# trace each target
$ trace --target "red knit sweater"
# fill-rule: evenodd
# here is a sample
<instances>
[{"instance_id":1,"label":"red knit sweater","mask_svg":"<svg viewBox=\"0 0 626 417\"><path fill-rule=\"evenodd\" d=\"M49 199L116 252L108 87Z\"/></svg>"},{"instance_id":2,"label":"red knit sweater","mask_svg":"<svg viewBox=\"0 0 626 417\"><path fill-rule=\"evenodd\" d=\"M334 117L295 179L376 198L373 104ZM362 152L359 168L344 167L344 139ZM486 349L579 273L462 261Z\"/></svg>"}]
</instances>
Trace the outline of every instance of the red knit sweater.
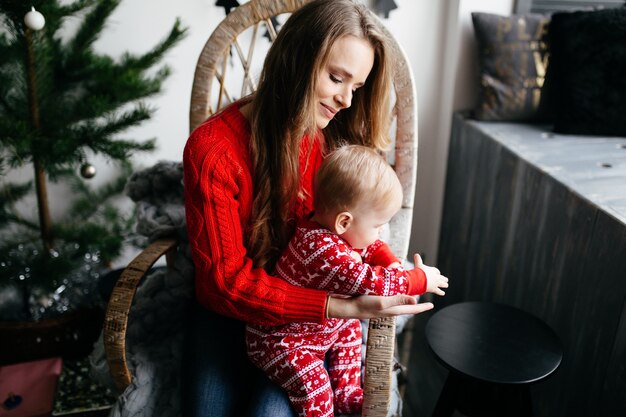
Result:
<instances>
[{"instance_id":1,"label":"red knit sweater","mask_svg":"<svg viewBox=\"0 0 626 417\"><path fill-rule=\"evenodd\" d=\"M185 201L187 228L195 271L196 296L199 302L207 308L224 315L256 324L275 326L295 321L320 322L324 320L327 292L293 286L280 278L269 275L262 269L254 268L244 246L245 234L250 222L253 198L252 170L249 150L250 126L239 110L239 103L235 103L209 119L193 131L185 147L183 158ZM306 197L296 203L291 214L297 223L313 210L313 178L322 161L323 157L319 141L315 142L309 155L307 138L302 141L300 156L300 183Z\"/></svg>"}]
</instances>

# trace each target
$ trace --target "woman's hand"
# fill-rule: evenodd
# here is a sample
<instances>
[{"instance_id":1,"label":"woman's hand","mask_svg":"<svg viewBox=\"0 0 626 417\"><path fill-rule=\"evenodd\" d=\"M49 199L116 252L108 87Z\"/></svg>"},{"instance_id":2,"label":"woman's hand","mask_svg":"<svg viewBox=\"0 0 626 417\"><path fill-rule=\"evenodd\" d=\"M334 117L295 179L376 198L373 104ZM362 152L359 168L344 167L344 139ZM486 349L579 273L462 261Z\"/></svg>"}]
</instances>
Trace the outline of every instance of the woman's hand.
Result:
<instances>
[{"instance_id":1,"label":"woman's hand","mask_svg":"<svg viewBox=\"0 0 626 417\"><path fill-rule=\"evenodd\" d=\"M330 318L343 318L364 319L390 317L406 314L418 314L431 309L434 307L432 303L418 303L415 297L407 295L381 296L364 295L350 298L336 298L332 295L329 299L327 307L327 316Z\"/></svg>"}]
</instances>

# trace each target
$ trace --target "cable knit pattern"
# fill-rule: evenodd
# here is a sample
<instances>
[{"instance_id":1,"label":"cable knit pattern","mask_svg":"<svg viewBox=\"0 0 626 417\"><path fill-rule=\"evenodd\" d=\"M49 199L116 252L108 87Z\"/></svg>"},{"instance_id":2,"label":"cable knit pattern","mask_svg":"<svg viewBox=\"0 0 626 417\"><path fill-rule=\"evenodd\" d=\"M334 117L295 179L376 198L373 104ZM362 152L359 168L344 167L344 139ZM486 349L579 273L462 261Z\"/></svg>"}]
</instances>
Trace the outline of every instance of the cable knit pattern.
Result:
<instances>
[{"instance_id":1,"label":"cable knit pattern","mask_svg":"<svg viewBox=\"0 0 626 417\"><path fill-rule=\"evenodd\" d=\"M249 226L253 197L253 185L249 146L250 131L248 123L239 110L239 103L234 103L198 127L191 135L185 148L183 159L187 224L193 259L196 267L196 295L200 303L206 307L221 314L249 322L266 325L278 325L293 321L323 322L325 310L326 292L296 287L253 266L244 246L245 232ZM291 218L297 221L312 211L313 177L322 161L322 153L319 141L315 140L309 154L309 141L304 137L301 147L300 183L304 196L292 209ZM309 155L308 164L303 156Z\"/></svg>"}]
</instances>

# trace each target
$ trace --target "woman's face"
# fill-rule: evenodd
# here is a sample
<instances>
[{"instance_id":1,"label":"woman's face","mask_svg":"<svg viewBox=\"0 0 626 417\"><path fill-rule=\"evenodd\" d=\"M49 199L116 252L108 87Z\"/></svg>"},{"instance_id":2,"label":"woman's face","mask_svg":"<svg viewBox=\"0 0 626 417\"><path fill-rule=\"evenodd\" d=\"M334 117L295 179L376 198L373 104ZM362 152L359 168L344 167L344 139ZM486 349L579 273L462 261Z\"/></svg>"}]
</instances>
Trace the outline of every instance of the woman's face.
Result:
<instances>
[{"instance_id":1,"label":"woman's face","mask_svg":"<svg viewBox=\"0 0 626 417\"><path fill-rule=\"evenodd\" d=\"M338 39L331 48L329 59L320 72L315 92L316 112L316 124L319 129L325 128L338 111L350 107L353 94L359 87L363 86L373 66L374 60L374 50L367 40L349 35Z\"/></svg>"}]
</instances>

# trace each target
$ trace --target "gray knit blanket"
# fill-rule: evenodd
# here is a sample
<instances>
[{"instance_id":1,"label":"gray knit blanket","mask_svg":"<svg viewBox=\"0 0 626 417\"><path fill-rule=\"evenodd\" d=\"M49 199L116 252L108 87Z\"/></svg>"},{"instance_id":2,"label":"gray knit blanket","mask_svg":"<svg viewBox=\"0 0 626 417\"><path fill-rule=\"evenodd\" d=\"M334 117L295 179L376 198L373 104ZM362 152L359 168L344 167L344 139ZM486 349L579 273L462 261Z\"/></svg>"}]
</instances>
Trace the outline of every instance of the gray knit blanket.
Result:
<instances>
[{"instance_id":1,"label":"gray knit blanket","mask_svg":"<svg viewBox=\"0 0 626 417\"><path fill-rule=\"evenodd\" d=\"M138 222L137 232L151 240L167 236L175 236L179 239L180 245L172 267L156 269L142 281L138 288L128 322L126 344L128 366L133 376L131 383L119 397L110 412L109 417L135 417L144 416L179 417L181 413L181 359L186 308L193 299L193 267L187 241L183 201L182 166L181 162L159 162L155 166L133 174L127 185L127 193L136 204ZM93 377L102 384L115 389L106 360L101 335L90 357ZM388 416L400 416L402 404L397 384L398 369L392 377L392 401ZM396 331L401 332L408 317L398 317ZM363 323L363 341L367 340L367 326Z\"/></svg>"}]
</instances>

